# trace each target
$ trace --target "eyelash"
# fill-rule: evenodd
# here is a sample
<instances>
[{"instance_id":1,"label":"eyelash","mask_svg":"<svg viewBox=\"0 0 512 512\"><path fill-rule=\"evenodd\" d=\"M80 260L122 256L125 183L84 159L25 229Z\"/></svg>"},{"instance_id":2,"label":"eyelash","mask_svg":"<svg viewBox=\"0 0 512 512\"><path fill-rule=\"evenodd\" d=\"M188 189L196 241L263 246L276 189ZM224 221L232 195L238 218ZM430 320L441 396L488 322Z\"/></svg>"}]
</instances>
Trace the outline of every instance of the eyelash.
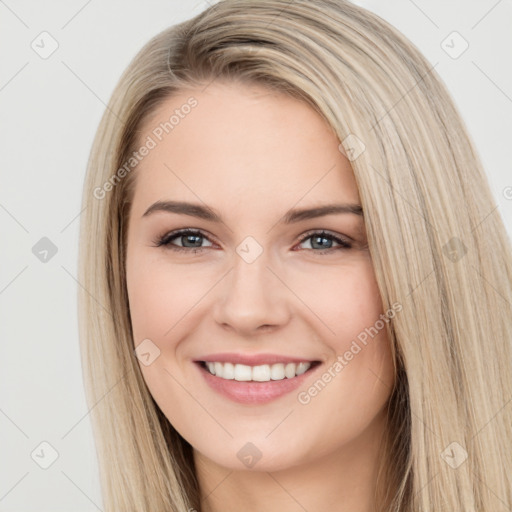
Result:
<instances>
[{"instance_id":1,"label":"eyelash","mask_svg":"<svg viewBox=\"0 0 512 512\"><path fill-rule=\"evenodd\" d=\"M199 230L186 229L168 233L163 236L158 238L154 242L155 247L165 247L171 250L181 252L185 251L195 253L200 252L207 247L183 247L171 244L171 241L181 236L192 235L199 235L211 242L206 234ZM329 239L339 244L341 246L324 249L306 249L322 255L337 250L346 250L351 248L352 246L348 241L323 230L319 231L311 231L305 234L298 243L299 245L311 238L315 236Z\"/></svg>"}]
</instances>

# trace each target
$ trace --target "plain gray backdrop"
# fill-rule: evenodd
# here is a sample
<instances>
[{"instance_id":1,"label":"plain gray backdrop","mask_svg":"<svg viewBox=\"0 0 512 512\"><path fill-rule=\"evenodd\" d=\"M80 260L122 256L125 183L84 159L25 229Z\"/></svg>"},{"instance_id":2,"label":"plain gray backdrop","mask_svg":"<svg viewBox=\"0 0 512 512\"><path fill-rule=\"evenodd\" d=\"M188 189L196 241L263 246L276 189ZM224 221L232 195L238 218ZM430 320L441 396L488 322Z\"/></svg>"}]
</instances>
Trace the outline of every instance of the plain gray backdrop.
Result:
<instances>
[{"instance_id":1,"label":"plain gray backdrop","mask_svg":"<svg viewBox=\"0 0 512 512\"><path fill-rule=\"evenodd\" d=\"M1 445L0 486L0 511L47 512L94 512L102 508L89 412L84 399L77 329L76 290L78 233L82 185L91 144L101 116L119 76L142 45L161 30L201 12L209 5L205 0L129 2L117 0L30 1L0 0L0 55L1 156L0 221L3 234L0 267L0 330L2 353L0 360L0 441ZM484 163L497 206L488 215L502 214L510 235L512 226L512 0L458 0L361 0L354 2L373 11L399 29L417 45L445 81L465 121Z\"/></svg>"}]
</instances>

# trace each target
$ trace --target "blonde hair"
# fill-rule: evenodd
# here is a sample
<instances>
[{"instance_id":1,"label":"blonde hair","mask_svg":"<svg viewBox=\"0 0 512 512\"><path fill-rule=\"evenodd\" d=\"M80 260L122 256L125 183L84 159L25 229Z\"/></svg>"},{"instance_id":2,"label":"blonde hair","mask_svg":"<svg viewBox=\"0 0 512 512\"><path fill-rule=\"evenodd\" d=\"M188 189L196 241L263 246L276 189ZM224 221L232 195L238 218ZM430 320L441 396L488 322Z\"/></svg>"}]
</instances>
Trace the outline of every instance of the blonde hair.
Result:
<instances>
[{"instance_id":1,"label":"blonde hair","mask_svg":"<svg viewBox=\"0 0 512 512\"><path fill-rule=\"evenodd\" d=\"M512 259L510 245L473 143L447 91L432 66L404 36L376 15L344 0L223 0L189 20L163 31L146 44L122 75L99 126L90 157L84 189L80 247L80 335L84 377L96 443L105 511L184 511L202 508L191 447L172 427L151 396L142 377L134 351L125 278L126 228L136 174L124 165L140 142L142 122L171 94L195 87L204 87L214 79L260 84L307 102L323 117L346 147L356 142L362 153L351 161L363 209L370 253L385 310L398 301L404 309L386 325L395 352L396 384L389 402L389 435L382 477L390 490L379 498L384 511L404 512L442 510L487 511L512 508L512 437L511 378Z\"/></svg>"}]
</instances>

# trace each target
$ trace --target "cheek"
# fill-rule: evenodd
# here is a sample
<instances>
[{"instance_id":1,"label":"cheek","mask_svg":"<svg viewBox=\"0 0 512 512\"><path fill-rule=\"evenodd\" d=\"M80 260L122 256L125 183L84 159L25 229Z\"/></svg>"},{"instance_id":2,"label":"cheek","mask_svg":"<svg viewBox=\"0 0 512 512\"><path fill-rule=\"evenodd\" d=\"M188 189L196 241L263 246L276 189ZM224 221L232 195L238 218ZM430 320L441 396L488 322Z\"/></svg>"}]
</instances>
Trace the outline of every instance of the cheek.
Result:
<instances>
[{"instance_id":1,"label":"cheek","mask_svg":"<svg viewBox=\"0 0 512 512\"><path fill-rule=\"evenodd\" d=\"M358 426L362 428L380 408L385 402L393 386L394 374L393 356L387 333L387 324L390 320L383 313L381 298L370 259L348 269L341 270L337 273L331 271L328 279L323 280L324 285L315 288L315 294L310 294L312 310L318 311L323 323L329 328L322 331L326 333L322 340L329 346L330 358L323 373L310 389L305 389L299 403L308 404L306 408L315 413L315 417L322 418L322 411L333 410L333 427L344 425L347 432ZM345 424L348 416L353 425ZM333 408L329 404L343 404Z\"/></svg>"},{"instance_id":2,"label":"cheek","mask_svg":"<svg viewBox=\"0 0 512 512\"><path fill-rule=\"evenodd\" d=\"M193 330L194 316L193 306L205 292L200 285L200 280L191 281L190 275L178 266L169 265L163 258L133 251L127 262L127 286L133 335L133 344L135 348L144 341L143 347L148 347L151 359L147 365L141 360L140 368L145 382L152 396L174 426L181 431L189 432L191 426L186 422L187 415L182 412L190 404L190 397L180 383L188 382L189 373L183 375L183 371L190 372L190 368L184 367L179 357L179 340L186 334L187 330ZM143 340L151 340L150 344Z\"/></svg>"},{"instance_id":3,"label":"cheek","mask_svg":"<svg viewBox=\"0 0 512 512\"><path fill-rule=\"evenodd\" d=\"M326 334L324 338L337 353L343 352L349 348L351 341L366 329L374 325L382 312L382 304L370 257L359 260L350 266L331 267L317 273L314 279L310 276L300 277L304 284L300 289L303 297L307 298L307 304L318 316L325 328L321 330Z\"/></svg>"},{"instance_id":4,"label":"cheek","mask_svg":"<svg viewBox=\"0 0 512 512\"><path fill-rule=\"evenodd\" d=\"M166 265L162 259L139 259L135 256L127 266L127 285L134 338L134 343L138 344L143 339L148 338L158 340L165 338L171 341L172 337L171 332L175 325L187 316L193 306L201 295L201 290L206 287L200 285L201 281L195 276L191 279L189 274L185 273L179 266Z\"/></svg>"}]
</instances>

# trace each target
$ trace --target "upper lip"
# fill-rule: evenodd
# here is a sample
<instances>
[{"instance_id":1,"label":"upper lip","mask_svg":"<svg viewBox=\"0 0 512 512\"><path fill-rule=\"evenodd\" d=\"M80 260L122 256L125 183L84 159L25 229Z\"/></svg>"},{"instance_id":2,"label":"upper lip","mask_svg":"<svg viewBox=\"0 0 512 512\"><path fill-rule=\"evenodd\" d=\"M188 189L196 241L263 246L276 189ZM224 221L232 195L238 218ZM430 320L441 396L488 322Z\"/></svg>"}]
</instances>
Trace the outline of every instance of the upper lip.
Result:
<instances>
[{"instance_id":1,"label":"upper lip","mask_svg":"<svg viewBox=\"0 0 512 512\"><path fill-rule=\"evenodd\" d=\"M224 363L229 362L235 364L241 364L249 366L254 366L268 364L270 365L280 363L298 363L303 362L310 363L316 361L315 359L301 358L290 356L266 353L256 354L226 353L219 353L215 354L210 354L196 359L197 362L219 362Z\"/></svg>"}]
</instances>

